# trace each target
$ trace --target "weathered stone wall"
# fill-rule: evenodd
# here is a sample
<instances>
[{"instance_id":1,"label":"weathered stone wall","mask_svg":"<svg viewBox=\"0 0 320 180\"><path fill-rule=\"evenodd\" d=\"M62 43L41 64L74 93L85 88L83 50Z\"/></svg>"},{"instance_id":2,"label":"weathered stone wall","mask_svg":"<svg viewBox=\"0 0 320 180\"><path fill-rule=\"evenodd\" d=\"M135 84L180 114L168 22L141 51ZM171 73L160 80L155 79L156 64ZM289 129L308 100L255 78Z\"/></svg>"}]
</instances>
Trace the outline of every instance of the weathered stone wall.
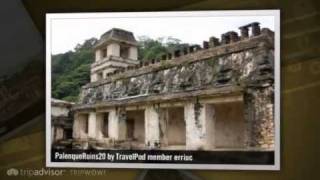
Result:
<instances>
[{"instance_id":1,"label":"weathered stone wall","mask_svg":"<svg viewBox=\"0 0 320 180\"><path fill-rule=\"evenodd\" d=\"M159 107L155 105L156 106L151 106L146 108L145 111L145 118L146 116L145 123L145 128L146 126L145 133L145 143L148 148L152 149L159 148L160 146L160 133L159 112L160 108Z\"/></svg>"},{"instance_id":2,"label":"weathered stone wall","mask_svg":"<svg viewBox=\"0 0 320 180\"><path fill-rule=\"evenodd\" d=\"M208 86L218 87L226 84L247 86L250 81L256 79L255 70L257 66L255 62L257 59L262 58L260 52L256 50L248 50L241 52L234 53L220 57L213 57L209 59L189 64L182 64L179 66L134 77L130 77L125 79L121 79L95 87L83 88L81 93L80 100L80 104L92 104L115 99L130 98L137 96L143 96L156 94L182 92L196 90L205 88ZM267 57L273 57L273 50L267 50ZM267 59L271 61L273 59Z\"/></svg>"},{"instance_id":3,"label":"weathered stone wall","mask_svg":"<svg viewBox=\"0 0 320 180\"><path fill-rule=\"evenodd\" d=\"M245 130L244 115L244 111L243 102L233 102L231 103L225 103L214 105L215 115L215 128L214 135L211 137L215 139L215 148L243 148L245 147L244 138Z\"/></svg>"}]
</instances>

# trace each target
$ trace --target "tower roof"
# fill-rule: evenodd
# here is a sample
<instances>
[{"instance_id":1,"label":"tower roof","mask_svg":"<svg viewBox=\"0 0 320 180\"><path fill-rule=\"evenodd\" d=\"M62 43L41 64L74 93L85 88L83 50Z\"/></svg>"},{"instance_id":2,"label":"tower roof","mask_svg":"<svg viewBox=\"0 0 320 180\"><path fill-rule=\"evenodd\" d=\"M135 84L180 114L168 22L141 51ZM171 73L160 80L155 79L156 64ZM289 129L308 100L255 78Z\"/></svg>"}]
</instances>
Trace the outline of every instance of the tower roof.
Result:
<instances>
[{"instance_id":1,"label":"tower roof","mask_svg":"<svg viewBox=\"0 0 320 180\"><path fill-rule=\"evenodd\" d=\"M109 43L110 42L117 42L124 43L132 45L137 46L137 42L132 32L117 28L113 28L103 34L100 38L98 42L95 47L96 48L101 47L101 46Z\"/></svg>"}]
</instances>

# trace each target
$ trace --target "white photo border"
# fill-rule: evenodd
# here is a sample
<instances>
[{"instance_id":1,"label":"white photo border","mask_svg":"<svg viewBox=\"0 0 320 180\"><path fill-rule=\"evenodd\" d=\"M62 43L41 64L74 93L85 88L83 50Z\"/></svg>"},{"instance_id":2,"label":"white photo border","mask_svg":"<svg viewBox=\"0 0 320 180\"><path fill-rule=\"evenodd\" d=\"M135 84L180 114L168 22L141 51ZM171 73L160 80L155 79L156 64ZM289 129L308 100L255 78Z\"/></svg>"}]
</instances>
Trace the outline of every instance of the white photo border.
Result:
<instances>
[{"instance_id":1,"label":"white photo border","mask_svg":"<svg viewBox=\"0 0 320 180\"><path fill-rule=\"evenodd\" d=\"M280 170L280 93L280 48L280 10L228 10L226 11L223 10L219 11L179 11L145 12L130 12L108 13L47 13L46 16L46 131L46 167L73 168L118 168L149 169L182 169L215 170ZM274 67L275 89L274 104L275 140L274 161L274 165L257 165L225 164L184 164L162 163L103 163L97 162L93 163L81 162L52 162L51 159L51 51L52 33L51 29L52 25L52 20L57 19L73 18L77 19L82 18L91 18L124 17L164 17L179 16L183 17L194 16L207 16L209 15L213 17L230 16L274 16L274 31L275 35L274 54L275 58Z\"/></svg>"}]
</instances>

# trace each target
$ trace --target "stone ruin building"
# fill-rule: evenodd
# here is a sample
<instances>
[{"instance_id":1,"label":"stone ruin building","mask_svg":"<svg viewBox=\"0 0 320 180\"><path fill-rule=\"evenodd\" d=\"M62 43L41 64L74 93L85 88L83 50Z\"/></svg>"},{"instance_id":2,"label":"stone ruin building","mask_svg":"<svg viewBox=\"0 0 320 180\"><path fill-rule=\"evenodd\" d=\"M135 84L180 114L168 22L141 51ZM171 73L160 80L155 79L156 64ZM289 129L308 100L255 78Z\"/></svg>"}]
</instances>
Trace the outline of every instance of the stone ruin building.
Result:
<instances>
[{"instance_id":1,"label":"stone ruin building","mask_svg":"<svg viewBox=\"0 0 320 180\"><path fill-rule=\"evenodd\" d=\"M72 117L70 109L74 103L72 103L65 101L56 99L52 99L51 102L51 124L52 122L51 131L51 143L55 145L57 147L63 144L63 141L60 140L71 139L72 139L72 128L73 124Z\"/></svg>"},{"instance_id":2,"label":"stone ruin building","mask_svg":"<svg viewBox=\"0 0 320 180\"><path fill-rule=\"evenodd\" d=\"M148 61L139 61L137 43L132 32L114 28L103 34L94 49L95 53L95 61L91 66L91 82L82 87L79 102L71 107L73 119L72 148L77 149L149 149L174 150L274 150L274 33L266 28L260 29L259 23L255 22L239 28L241 35L234 31L222 34L221 39L210 37L208 41L203 41L203 46L197 45L192 45L163 54L161 58Z\"/></svg>"}]
</instances>

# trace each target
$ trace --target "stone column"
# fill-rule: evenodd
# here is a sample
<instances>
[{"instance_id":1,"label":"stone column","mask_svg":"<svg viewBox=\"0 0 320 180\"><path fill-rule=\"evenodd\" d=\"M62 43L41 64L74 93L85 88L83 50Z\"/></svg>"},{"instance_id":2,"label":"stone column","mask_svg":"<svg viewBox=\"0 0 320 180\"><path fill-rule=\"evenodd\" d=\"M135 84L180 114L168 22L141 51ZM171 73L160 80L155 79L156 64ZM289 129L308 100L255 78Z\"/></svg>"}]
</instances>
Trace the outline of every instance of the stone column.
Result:
<instances>
[{"instance_id":1,"label":"stone column","mask_svg":"<svg viewBox=\"0 0 320 180\"><path fill-rule=\"evenodd\" d=\"M109 121L108 125L109 125L108 129L109 137L114 139L115 140L119 141L120 140L125 140L127 135L126 126L126 113L124 108L115 108L109 112Z\"/></svg>"},{"instance_id":2,"label":"stone column","mask_svg":"<svg viewBox=\"0 0 320 180\"><path fill-rule=\"evenodd\" d=\"M98 79L98 77L97 73L91 73L90 80L90 82L96 82Z\"/></svg>"},{"instance_id":3,"label":"stone column","mask_svg":"<svg viewBox=\"0 0 320 180\"><path fill-rule=\"evenodd\" d=\"M101 49L97 49L95 52L95 61L98 61L102 59L102 55L101 55L102 53Z\"/></svg>"},{"instance_id":4,"label":"stone column","mask_svg":"<svg viewBox=\"0 0 320 180\"><path fill-rule=\"evenodd\" d=\"M204 109L205 116L206 140L206 148L210 150L214 149L215 147L215 137L214 135L215 131L216 115L216 111L214 105L210 104L205 104L203 105Z\"/></svg>"},{"instance_id":5,"label":"stone column","mask_svg":"<svg viewBox=\"0 0 320 180\"><path fill-rule=\"evenodd\" d=\"M138 51L137 47L133 46L131 46L129 50L129 59L137 60L138 58Z\"/></svg>"},{"instance_id":6,"label":"stone column","mask_svg":"<svg viewBox=\"0 0 320 180\"><path fill-rule=\"evenodd\" d=\"M75 113L74 115L73 132L73 139L85 139L87 138L87 134L86 129L88 125L87 121L88 123L87 115L78 113Z\"/></svg>"},{"instance_id":7,"label":"stone column","mask_svg":"<svg viewBox=\"0 0 320 180\"><path fill-rule=\"evenodd\" d=\"M247 128L246 137L246 144L247 148L269 149L274 150L274 138L275 133L274 120L274 105L272 101L273 91L273 86L265 88L259 90L251 91L245 96L246 100L245 108L246 116L246 124Z\"/></svg>"},{"instance_id":8,"label":"stone column","mask_svg":"<svg viewBox=\"0 0 320 180\"><path fill-rule=\"evenodd\" d=\"M145 142L146 146L150 149L155 149L160 147L160 132L159 113L159 107L155 106L157 105L151 105L153 106L148 106L145 110Z\"/></svg>"},{"instance_id":9,"label":"stone column","mask_svg":"<svg viewBox=\"0 0 320 180\"><path fill-rule=\"evenodd\" d=\"M96 139L99 139L100 140L104 138L104 132L102 131L104 131L103 127L104 129L103 125L104 127L103 120L103 113L97 113L96 116Z\"/></svg>"},{"instance_id":10,"label":"stone column","mask_svg":"<svg viewBox=\"0 0 320 180\"><path fill-rule=\"evenodd\" d=\"M184 115L186 123L186 149L189 150L201 150L205 149L207 145L206 128L206 116L207 118L206 111L206 106L197 102L196 103L192 102L185 104L184 109Z\"/></svg>"},{"instance_id":11,"label":"stone column","mask_svg":"<svg viewBox=\"0 0 320 180\"><path fill-rule=\"evenodd\" d=\"M109 137L114 139L118 139L118 119L117 114L115 109L114 109L109 112L108 125L110 126L108 127Z\"/></svg>"},{"instance_id":12,"label":"stone column","mask_svg":"<svg viewBox=\"0 0 320 180\"><path fill-rule=\"evenodd\" d=\"M73 139L79 139L80 137L80 128L79 115L78 113L74 113L73 129L73 135L72 133Z\"/></svg>"},{"instance_id":13,"label":"stone column","mask_svg":"<svg viewBox=\"0 0 320 180\"><path fill-rule=\"evenodd\" d=\"M94 139L96 138L97 127L96 124L96 112L90 112L88 118L88 137Z\"/></svg>"},{"instance_id":14,"label":"stone column","mask_svg":"<svg viewBox=\"0 0 320 180\"><path fill-rule=\"evenodd\" d=\"M169 137L168 136L167 130L169 118L169 112L167 108L164 108L159 110L160 114L159 115L159 122L160 143L161 146L168 146L168 138L171 138Z\"/></svg>"}]
</instances>

